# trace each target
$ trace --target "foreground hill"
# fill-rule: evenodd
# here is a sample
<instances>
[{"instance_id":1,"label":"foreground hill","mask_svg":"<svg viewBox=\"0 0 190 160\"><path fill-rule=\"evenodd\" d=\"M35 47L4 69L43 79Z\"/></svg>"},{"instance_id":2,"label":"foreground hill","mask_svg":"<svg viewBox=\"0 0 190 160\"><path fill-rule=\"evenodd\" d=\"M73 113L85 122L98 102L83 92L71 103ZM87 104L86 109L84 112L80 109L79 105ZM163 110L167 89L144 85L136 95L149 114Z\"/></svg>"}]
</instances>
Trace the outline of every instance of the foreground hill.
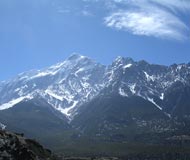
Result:
<instances>
[{"instance_id":1,"label":"foreground hill","mask_svg":"<svg viewBox=\"0 0 190 160\"><path fill-rule=\"evenodd\" d=\"M56 160L56 158L52 155L51 151L44 148L37 142L33 140L24 138L22 135L17 134L0 130L0 160Z\"/></svg>"}]
</instances>

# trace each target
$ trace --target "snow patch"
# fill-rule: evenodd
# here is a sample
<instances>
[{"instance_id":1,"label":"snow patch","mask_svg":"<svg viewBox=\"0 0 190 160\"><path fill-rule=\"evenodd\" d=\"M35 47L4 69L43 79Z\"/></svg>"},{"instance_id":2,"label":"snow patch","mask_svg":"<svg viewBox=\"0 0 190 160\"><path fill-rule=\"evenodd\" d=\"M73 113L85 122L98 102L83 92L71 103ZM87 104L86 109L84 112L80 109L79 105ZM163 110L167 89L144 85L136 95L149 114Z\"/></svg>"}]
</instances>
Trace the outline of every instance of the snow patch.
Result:
<instances>
[{"instance_id":1,"label":"snow patch","mask_svg":"<svg viewBox=\"0 0 190 160\"><path fill-rule=\"evenodd\" d=\"M171 118L171 114L165 113L164 114L170 118Z\"/></svg>"},{"instance_id":2,"label":"snow patch","mask_svg":"<svg viewBox=\"0 0 190 160\"><path fill-rule=\"evenodd\" d=\"M178 65L176 71L180 71L182 69L183 65Z\"/></svg>"},{"instance_id":3,"label":"snow patch","mask_svg":"<svg viewBox=\"0 0 190 160\"><path fill-rule=\"evenodd\" d=\"M108 76L108 80L110 84L111 80L112 82L114 78L114 70L112 70L106 73Z\"/></svg>"},{"instance_id":4,"label":"snow patch","mask_svg":"<svg viewBox=\"0 0 190 160\"><path fill-rule=\"evenodd\" d=\"M85 97L88 99L92 91L90 90L86 95Z\"/></svg>"},{"instance_id":5,"label":"snow patch","mask_svg":"<svg viewBox=\"0 0 190 160\"><path fill-rule=\"evenodd\" d=\"M146 77L147 80L150 81L154 81L155 79L155 77L154 76L150 76L147 72L144 71L144 73Z\"/></svg>"},{"instance_id":6,"label":"snow patch","mask_svg":"<svg viewBox=\"0 0 190 160\"><path fill-rule=\"evenodd\" d=\"M20 88L17 88L13 91L17 92L20 91Z\"/></svg>"},{"instance_id":7,"label":"snow patch","mask_svg":"<svg viewBox=\"0 0 190 160\"><path fill-rule=\"evenodd\" d=\"M132 94L135 94L137 92L135 90L136 84L131 84L133 85L129 85L130 91L131 89Z\"/></svg>"},{"instance_id":8,"label":"snow patch","mask_svg":"<svg viewBox=\"0 0 190 160\"><path fill-rule=\"evenodd\" d=\"M0 122L0 127L3 131L4 130L6 129L6 125L5 125L1 123Z\"/></svg>"},{"instance_id":9,"label":"snow patch","mask_svg":"<svg viewBox=\"0 0 190 160\"><path fill-rule=\"evenodd\" d=\"M83 68L78 69L75 73L75 76L79 75L77 74L84 71L86 69Z\"/></svg>"},{"instance_id":10,"label":"snow patch","mask_svg":"<svg viewBox=\"0 0 190 160\"><path fill-rule=\"evenodd\" d=\"M33 87L34 88L37 86L34 82Z\"/></svg>"},{"instance_id":11,"label":"snow patch","mask_svg":"<svg viewBox=\"0 0 190 160\"><path fill-rule=\"evenodd\" d=\"M128 64L124 66L123 65L123 69L129 68L133 65L132 64Z\"/></svg>"},{"instance_id":12,"label":"snow patch","mask_svg":"<svg viewBox=\"0 0 190 160\"><path fill-rule=\"evenodd\" d=\"M119 94L124 97L128 97L128 96L121 87L120 89L119 87Z\"/></svg>"},{"instance_id":13,"label":"snow patch","mask_svg":"<svg viewBox=\"0 0 190 160\"><path fill-rule=\"evenodd\" d=\"M164 98L164 93L161 93L160 99L163 100Z\"/></svg>"},{"instance_id":14,"label":"snow patch","mask_svg":"<svg viewBox=\"0 0 190 160\"><path fill-rule=\"evenodd\" d=\"M28 79L28 76L23 76L18 79L20 80Z\"/></svg>"},{"instance_id":15,"label":"snow patch","mask_svg":"<svg viewBox=\"0 0 190 160\"><path fill-rule=\"evenodd\" d=\"M36 75L30 78L32 79L41 77L46 76L52 74L48 72L41 72Z\"/></svg>"},{"instance_id":16,"label":"snow patch","mask_svg":"<svg viewBox=\"0 0 190 160\"><path fill-rule=\"evenodd\" d=\"M64 109L60 107L58 108L57 109L64 114L69 117L71 116L71 113L68 112L73 109L74 107L75 109L76 104L77 106L78 101L74 101L72 105L73 106L67 107L69 108L64 108Z\"/></svg>"},{"instance_id":17,"label":"snow patch","mask_svg":"<svg viewBox=\"0 0 190 160\"><path fill-rule=\"evenodd\" d=\"M90 87L90 84L86 82L82 83L84 82L81 82L82 87L86 89Z\"/></svg>"}]
</instances>

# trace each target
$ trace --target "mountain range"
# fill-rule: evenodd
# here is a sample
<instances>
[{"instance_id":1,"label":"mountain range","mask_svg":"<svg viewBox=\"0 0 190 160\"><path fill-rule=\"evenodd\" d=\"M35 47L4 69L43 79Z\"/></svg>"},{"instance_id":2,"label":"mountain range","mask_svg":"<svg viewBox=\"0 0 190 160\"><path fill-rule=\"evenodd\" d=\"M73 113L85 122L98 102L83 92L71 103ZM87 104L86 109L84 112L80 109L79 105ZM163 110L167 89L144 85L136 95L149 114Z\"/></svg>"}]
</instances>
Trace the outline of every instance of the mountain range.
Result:
<instances>
[{"instance_id":1,"label":"mountain range","mask_svg":"<svg viewBox=\"0 0 190 160\"><path fill-rule=\"evenodd\" d=\"M159 153L164 152L166 149L175 150L177 154L182 152L183 146L190 147L190 85L190 63L186 64L175 64L168 66L151 64L143 60L139 61L135 61L130 58L118 57L113 61L111 65L102 65L87 57L73 53L69 58L62 62L41 70L33 70L19 74L18 76L6 81L0 82L0 128L24 133L29 137L35 138L47 146L60 153L64 150L68 154L105 154L122 155L134 153L134 147L137 152L147 151ZM184 143L181 148L181 143ZM187 151L184 148L183 152Z\"/></svg>"}]
</instances>

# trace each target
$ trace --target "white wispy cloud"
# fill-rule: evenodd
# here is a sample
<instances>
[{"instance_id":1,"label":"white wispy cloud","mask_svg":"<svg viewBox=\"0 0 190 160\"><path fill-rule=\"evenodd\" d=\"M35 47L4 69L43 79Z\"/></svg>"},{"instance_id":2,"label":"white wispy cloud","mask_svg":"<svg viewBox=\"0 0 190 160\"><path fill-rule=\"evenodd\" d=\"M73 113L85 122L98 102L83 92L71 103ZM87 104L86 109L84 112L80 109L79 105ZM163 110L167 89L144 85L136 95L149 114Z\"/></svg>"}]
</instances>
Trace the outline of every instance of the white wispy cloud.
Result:
<instances>
[{"instance_id":1,"label":"white wispy cloud","mask_svg":"<svg viewBox=\"0 0 190 160\"><path fill-rule=\"evenodd\" d=\"M112 27L117 29L122 30L128 31L136 35L154 36L155 37L174 39L180 40L184 40L186 37L184 34L186 29L187 31L188 29L184 23L182 22L178 18L167 12L161 10L156 12L142 11L122 11L124 10L113 13L109 16L105 18L105 23L108 27Z\"/></svg>"},{"instance_id":2,"label":"white wispy cloud","mask_svg":"<svg viewBox=\"0 0 190 160\"><path fill-rule=\"evenodd\" d=\"M153 36L159 38L174 39L179 40L183 40L188 38L187 36L189 29L187 25L179 16L181 14L190 14L190 0L112 0L112 3L119 4L117 8L108 16L104 18L104 24L108 27L117 28L115 29L127 31L135 35ZM120 5L122 5L122 10L120 6Z\"/></svg>"},{"instance_id":3,"label":"white wispy cloud","mask_svg":"<svg viewBox=\"0 0 190 160\"><path fill-rule=\"evenodd\" d=\"M173 10L173 11L177 9L179 11L186 12L190 12L190 1L188 0L149 0L150 2L159 4Z\"/></svg>"}]
</instances>

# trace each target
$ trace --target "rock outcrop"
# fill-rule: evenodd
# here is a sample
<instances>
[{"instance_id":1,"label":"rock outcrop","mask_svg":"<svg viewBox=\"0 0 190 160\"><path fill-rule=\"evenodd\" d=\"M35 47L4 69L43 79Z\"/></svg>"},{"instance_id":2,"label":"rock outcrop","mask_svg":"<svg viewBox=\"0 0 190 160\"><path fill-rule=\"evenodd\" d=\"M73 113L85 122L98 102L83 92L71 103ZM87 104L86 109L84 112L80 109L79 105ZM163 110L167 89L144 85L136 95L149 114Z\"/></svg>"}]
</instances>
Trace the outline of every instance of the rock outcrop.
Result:
<instances>
[{"instance_id":1,"label":"rock outcrop","mask_svg":"<svg viewBox=\"0 0 190 160\"><path fill-rule=\"evenodd\" d=\"M52 155L51 151L42 147L39 143L34 140L24 138L23 134L18 134L0 130L0 160L56 160L56 158Z\"/></svg>"}]
</instances>

